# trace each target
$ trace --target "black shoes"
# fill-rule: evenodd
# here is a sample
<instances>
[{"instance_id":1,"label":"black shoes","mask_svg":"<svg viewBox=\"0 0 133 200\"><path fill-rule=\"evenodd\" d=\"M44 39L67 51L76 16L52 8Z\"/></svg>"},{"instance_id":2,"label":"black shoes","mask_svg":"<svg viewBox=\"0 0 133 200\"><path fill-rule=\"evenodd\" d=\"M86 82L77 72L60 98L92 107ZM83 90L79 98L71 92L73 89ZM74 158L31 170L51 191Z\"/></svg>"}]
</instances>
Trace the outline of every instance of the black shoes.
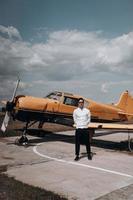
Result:
<instances>
[{"instance_id":1,"label":"black shoes","mask_svg":"<svg viewBox=\"0 0 133 200\"><path fill-rule=\"evenodd\" d=\"M90 154L88 154L88 160L92 160L92 155ZM79 156L76 156L74 160L77 161L80 159Z\"/></svg>"},{"instance_id":2,"label":"black shoes","mask_svg":"<svg viewBox=\"0 0 133 200\"><path fill-rule=\"evenodd\" d=\"M79 156L76 156L74 160L77 161L79 160Z\"/></svg>"},{"instance_id":3,"label":"black shoes","mask_svg":"<svg viewBox=\"0 0 133 200\"><path fill-rule=\"evenodd\" d=\"M92 160L92 155L90 153L88 156L88 160Z\"/></svg>"}]
</instances>

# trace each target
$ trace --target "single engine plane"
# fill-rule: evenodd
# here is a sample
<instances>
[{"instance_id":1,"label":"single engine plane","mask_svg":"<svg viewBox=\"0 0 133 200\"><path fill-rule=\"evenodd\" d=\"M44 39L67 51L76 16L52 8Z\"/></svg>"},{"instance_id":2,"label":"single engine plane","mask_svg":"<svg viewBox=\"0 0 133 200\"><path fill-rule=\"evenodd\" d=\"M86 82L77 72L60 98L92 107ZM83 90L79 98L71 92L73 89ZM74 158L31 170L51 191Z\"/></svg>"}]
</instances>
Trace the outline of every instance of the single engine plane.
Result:
<instances>
[{"instance_id":1,"label":"single engine plane","mask_svg":"<svg viewBox=\"0 0 133 200\"><path fill-rule=\"evenodd\" d=\"M49 94L45 98L41 98L30 96L20 95L16 96L16 92L19 85L20 80L18 80L15 87L13 95L10 101L4 102L6 105L6 112L5 117L2 124L1 130L5 133L10 117L14 120L18 120L26 123L22 136L19 140L20 143L22 143L29 140L26 136L27 129L39 121L38 127L40 130L45 122L54 123L70 126L73 127L73 119L72 115L74 110L78 105L78 99L82 97L84 99L85 105L90 110L91 114L91 123L89 124L89 128L94 135L96 129L110 129L125 130L129 131L129 130L133 131L133 125L128 123L133 121L133 97L126 91L122 93L118 103L114 104L109 104L99 103L87 98L77 95L70 93L58 91L55 91ZM129 141L131 144L131 137Z\"/></svg>"}]
</instances>

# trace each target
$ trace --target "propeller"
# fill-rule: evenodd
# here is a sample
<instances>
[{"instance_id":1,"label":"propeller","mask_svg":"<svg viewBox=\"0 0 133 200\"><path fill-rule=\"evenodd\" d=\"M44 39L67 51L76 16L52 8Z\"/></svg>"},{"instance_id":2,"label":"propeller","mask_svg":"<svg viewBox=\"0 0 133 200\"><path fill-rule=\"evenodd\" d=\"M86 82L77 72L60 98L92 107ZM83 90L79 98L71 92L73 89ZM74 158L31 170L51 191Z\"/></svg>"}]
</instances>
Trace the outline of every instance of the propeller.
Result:
<instances>
[{"instance_id":1,"label":"propeller","mask_svg":"<svg viewBox=\"0 0 133 200\"><path fill-rule=\"evenodd\" d=\"M13 103L17 90L19 85L20 79L18 79L16 83L16 85L12 96L11 100L6 103L6 113L1 127L1 131L4 132L5 132L9 122L10 118L10 114L13 109L14 105L14 101Z\"/></svg>"},{"instance_id":2,"label":"propeller","mask_svg":"<svg viewBox=\"0 0 133 200\"><path fill-rule=\"evenodd\" d=\"M6 113L1 127L1 131L4 132L5 132L9 122L10 118L9 112L7 110Z\"/></svg>"}]
</instances>

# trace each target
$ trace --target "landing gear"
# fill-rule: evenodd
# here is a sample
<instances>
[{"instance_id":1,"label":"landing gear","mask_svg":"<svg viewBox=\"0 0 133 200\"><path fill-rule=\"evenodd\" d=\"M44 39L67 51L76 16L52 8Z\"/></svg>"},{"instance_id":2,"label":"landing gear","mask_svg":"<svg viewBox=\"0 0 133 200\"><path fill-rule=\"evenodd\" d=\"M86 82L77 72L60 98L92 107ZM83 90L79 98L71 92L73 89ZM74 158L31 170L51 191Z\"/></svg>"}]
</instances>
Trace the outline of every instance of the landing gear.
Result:
<instances>
[{"instance_id":1,"label":"landing gear","mask_svg":"<svg viewBox=\"0 0 133 200\"><path fill-rule=\"evenodd\" d=\"M22 135L20 138L16 139L15 143L21 145L27 145L29 140L28 139L26 136L29 122L27 122L26 125L23 130Z\"/></svg>"},{"instance_id":2,"label":"landing gear","mask_svg":"<svg viewBox=\"0 0 133 200\"><path fill-rule=\"evenodd\" d=\"M29 127L30 127L39 121L34 121L30 123L28 120L26 123L26 125L23 130L22 135L21 137L16 139L15 144L22 145L26 145L30 142L29 141L26 135L27 135L27 131Z\"/></svg>"},{"instance_id":3,"label":"landing gear","mask_svg":"<svg viewBox=\"0 0 133 200\"><path fill-rule=\"evenodd\" d=\"M26 136L26 130L24 130L22 135L18 140L19 144L23 145L27 145L28 143L28 138Z\"/></svg>"},{"instance_id":4,"label":"landing gear","mask_svg":"<svg viewBox=\"0 0 133 200\"><path fill-rule=\"evenodd\" d=\"M92 140L95 133L95 129L91 128L89 130L89 135L90 143L92 143Z\"/></svg>"},{"instance_id":5,"label":"landing gear","mask_svg":"<svg viewBox=\"0 0 133 200\"><path fill-rule=\"evenodd\" d=\"M43 126L43 124L46 122L43 120L39 122L38 128L41 130Z\"/></svg>"},{"instance_id":6,"label":"landing gear","mask_svg":"<svg viewBox=\"0 0 133 200\"><path fill-rule=\"evenodd\" d=\"M129 131L128 134L128 148L130 152L133 152L133 137L132 139Z\"/></svg>"}]
</instances>

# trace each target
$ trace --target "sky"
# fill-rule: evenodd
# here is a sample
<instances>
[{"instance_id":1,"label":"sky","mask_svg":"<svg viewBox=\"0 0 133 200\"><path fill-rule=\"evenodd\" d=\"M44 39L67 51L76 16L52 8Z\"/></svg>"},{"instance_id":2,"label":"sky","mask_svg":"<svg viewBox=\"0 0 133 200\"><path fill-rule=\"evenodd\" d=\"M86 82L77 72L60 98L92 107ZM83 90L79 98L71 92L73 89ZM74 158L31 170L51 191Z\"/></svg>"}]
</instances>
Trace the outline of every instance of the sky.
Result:
<instances>
[{"instance_id":1,"label":"sky","mask_svg":"<svg viewBox=\"0 0 133 200\"><path fill-rule=\"evenodd\" d=\"M0 0L0 99L10 99L12 95L18 75L20 77L21 83L17 92L18 94L22 94L42 97L55 90L70 92L90 98L96 101L108 103L117 102L121 93L126 90L133 94L133 32L133 0L44 0Z\"/></svg>"}]
</instances>

